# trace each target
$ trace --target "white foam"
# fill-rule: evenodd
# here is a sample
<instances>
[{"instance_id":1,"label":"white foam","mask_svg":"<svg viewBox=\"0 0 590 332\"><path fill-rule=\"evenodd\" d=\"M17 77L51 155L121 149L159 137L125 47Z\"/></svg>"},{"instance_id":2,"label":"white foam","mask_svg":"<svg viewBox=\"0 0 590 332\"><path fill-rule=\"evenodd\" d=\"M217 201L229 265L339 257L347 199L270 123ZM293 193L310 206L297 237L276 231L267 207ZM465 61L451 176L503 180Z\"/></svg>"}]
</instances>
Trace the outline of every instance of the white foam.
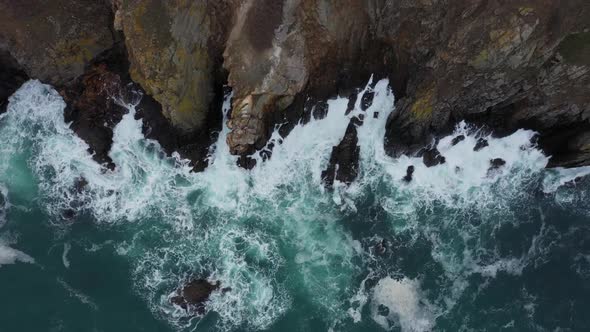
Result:
<instances>
[{"instance_id":1,"label":"white foam","mask_svg":"<svg viewBox=\"0 0 590 332\"><path fill-rule=\"evenodd\" d=\"M64 247L62 255L62 260L64 267L69 268L70 266L70 261L69 261L67 256L71 248L71 245L68 243L64 243Z\"/></svg>"},{"instance_id":2,"label":"white foam","mask_svg":"<svg viewBox=\"0 0 590 332\"><path fill-rule=\"evenodd\" d=\"M432 309L426 300L422 298L419 283L415 280L405 278L400 280L396 280L389 277L385 277L378 282L373 291L373 295L371 301L371 314L373 319L385 329L389 329L393 326L397 325L405 332L410 332L431 331L434 325L434 318ZM379 311L379 306L386 306L390 312L386 315L382 315Z\"/></svg>"},{"instance_id":3,"label":"white foam","mask_svg":"<svg viewBox=\"0 0 590 332\"><path fill-rule=\"evenodd\" d=\"M31 263L35 263L35 260L30 256L25 253L0 242L0 266L10 264L15 264L16 262Z\"/></svg>"},{"instance_id":4,"label":"white foam","mask_svg":"<svg viewBox=\"0 0 590 332\"><path fill-rule=\"evenodd\" d=\"M115 128L111 156L117 166L115 171L104 170L91 159L87 147L63 121L63 102L55 90L36 81L27 82L12 98L7 112L0 120L0 161L0 180L13 192L31 180L25 172L19 181L19 160L31 149L29 164L38 182L44 207L54 218L76 201L80 209L91 213L99 223L143 223L140 228L130 227L134 235L122 243L112 243L118 254L126 256L133 264L135 286L156 314L180 325L187 323L187 313L169 304L170 295L186 280L202 273L232 290L224 294L216 291L207 307L219 314L220 329L231 330L239 326L263 330L281 317L292 305L291 288L294 281L300 293L331 322L343 319L348 313L356 322L361 320L363 306L368 300L364 286L354 295L350 284L364 274L362 262L367 255L341 222L343 214L356 211L359 199L368 192L376 195L376 204L387 212L392 232L410 230L415 238L422 236L432 244L432 256L442 267L452 287L431 305L425 301L417 280L382 278L371 297L371 314L383 326L391 326L387 319L397 322L405 331L423 331L432 328L435 313L450 309L467 285L467 278L475 272L492 279L500 271L517 274L540 253L536 248L520 257L502 256L482 235L493 233L499 223L513 222L511 204L533 194L523 189L533 180L545 177L547 159L530 141L534 132L521 130L505 138L487 137L489 146L475 153L472 149L481 134L473 131L462 122L451 136L439 140L438 149L446 157L447 163L427 169L419 158L405 157L394 159L386 155L383 146L387 118L394 110L394 97L385 79L372 86L371 81L363 90L375 92L372 105L364 112L360 109L361 93L352 112L346 116L347 98L336 98L329 101L327 118L297 125L284 140L276 131L270 137L274 147L271 159L264 162L256 155L257 165L251 172L238 167L235 156L230 155L226 140L229 130L225 123L216 143L211 149L210 165L204 173L190 173L188 162L177 157L164 157L158 142L144 139L141 120L135 120L135 105L125 105L129 111ZM327 166L332 148L341 141L351 117L364 114L364 124L358 128L358 139L361 150L360 177L349 187L336 183L334 193L327 192L322 184L321 173ZM559 171L545 188L554 191L568 179L584 171ZM507 162L496 175L488 176L489 161L500 157ZM375 303L389 306L391 317L375 316ZM402 179L409 164L415 167L414 180L407 185ZM81 193L72 190L75 179L84 177L88 184ZM360 306L349 309L342 305L343 292ZM65 245L61 261L67 269L69 246ZM479 224L474 226L466 213L476 211ZM11 248L15 260L32 258ZM452 147L450 141L458 135L465 135L465 140ZM230 95L223 105L224 115L230 111ZM449 214L439 215L431 212L443 206ZM288 265L289 279L284 277ZM158 238L156 247L150 241Z\"/></svg>"}]
</instances>

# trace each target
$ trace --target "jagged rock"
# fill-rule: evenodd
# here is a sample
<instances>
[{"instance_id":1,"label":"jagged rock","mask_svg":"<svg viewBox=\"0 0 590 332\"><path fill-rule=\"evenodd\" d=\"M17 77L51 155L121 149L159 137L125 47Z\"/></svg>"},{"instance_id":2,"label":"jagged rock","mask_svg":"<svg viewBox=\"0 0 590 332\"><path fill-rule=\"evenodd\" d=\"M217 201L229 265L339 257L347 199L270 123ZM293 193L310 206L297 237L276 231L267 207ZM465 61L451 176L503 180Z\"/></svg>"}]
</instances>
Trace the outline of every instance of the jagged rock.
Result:
<instances>
[{"instance_id":1,"label":"jagged rock","mask_svg":"<svg viewBox=\"0 0 590 332\"><path fill-rule=\"evenodd\" d=\"M440 154L440 152L435 148L437 147L433 147L423 152L422 159L423 157L423 162L426 166L427 167L432 167L440 164L444 164L446 162L446 158Z\"/></svg>"},{"instance_id":2,"label":"jagged rock","mask_svg":"<svg viewBox=\"0 0 590 332\"><path fill-rule=\"evenodd\" d=\"M22 1L0 0L0 50L9 52L22 67L28 76L56 86L61 86L83 74L85 68L95 56L112 47L115 41L111 28L111 8L107 1L81 0L58 0L46 1L36 0Z\"/></svg>"},{"instance_id":3,"label":"jagged rock","mask_svg":"<svg viewBox=\"0 0 590 332\"><path fill-rule=\"evenodd\" d=\"M331 188L333 185L335 180L337 180L348 185L354 181L358 175L359 168L360 148L358 145L358 141L356 125L351 120L346 130L344 137L338 145L333 147L327 169L322 172L322 179L327 188Z\"/></svg>"},{"instance_id":4,"label":"jagged rock","mask_svg":"<svg viewBox=\"0 0 590 332\"><path fill-rule=\"evenodd\" d=\"M205 311L205 303L213 292L219 289L220 285L218 280L214 285L205 279L194 279L177 291L178 295L172 297L171 300L172 303L179 306L183 309L193 311L198 314L203 314ZM228 291L228 288L223 290Z\"/></svg>"},{"instance_id":5,"label":"jagged rock","mask_svg":"<svg viewBox=\"0 0 590 332\"><path fill-rule=\"evenodd\" d=\"M8 52L0 50L0 114L5 113L8 103L8 99L28 78L23 69Z\"/></svg>"},{"instance_id":6,"label":"jagged rock","mask_svg":"<svg viewBox=\"0 0 590 332\"><path fill-rule=\"evenodd\" d=\"M488 146L489 146L488 140L484 138L479 138L475 146L474 145L473 151L479 151L484 148Z\"/></svg>"},{"instance_id":7,"label":"jagged rock","mask_svg":"<svg viewBox=\"0 0 590 332\"><path fill-rule=\"evenodd\" d=\"M411 182L413 178L413 174L415 170L415 167L412 165L411 165L407 167L406 174L403 178L403 182L404 181L408 183Z\"/></svg>"},{"instance_id":8,"label":"jagged rock","mask_svg":"<svg viewBox=\"0 0 590 332\"><path fill-rule=\"evenodd\" d=\"M454 146L465 139L465 136L464 135L461 135L454 137L451 142L451 145Z\"/></svg>"}]
</instances>

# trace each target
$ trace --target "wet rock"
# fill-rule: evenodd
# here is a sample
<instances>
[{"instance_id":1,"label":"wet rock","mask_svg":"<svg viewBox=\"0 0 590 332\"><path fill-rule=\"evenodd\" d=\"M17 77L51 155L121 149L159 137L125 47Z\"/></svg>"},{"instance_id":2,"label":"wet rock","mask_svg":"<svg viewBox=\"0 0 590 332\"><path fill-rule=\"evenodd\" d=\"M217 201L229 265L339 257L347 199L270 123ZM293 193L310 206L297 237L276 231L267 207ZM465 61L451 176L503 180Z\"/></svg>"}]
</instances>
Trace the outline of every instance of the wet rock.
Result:
<instances>
[{"instance_id":1,"label":"wet rock","mask_svg":"<svg viewBox=\"0 0 590 332\"><path fill-rule=\"evenodd\" d=\"M403 182L404 181L408 183L412 181L413 177L413 175L415 168L413 165L411 165L407 167L406 174L403 178Z\"/></svg>"},{"instance_id":2,"label":"wet rock","mask_svg":"<svg viewBox=\"0 0 590 332\"><path fill-rule=\"evenodd\" d=\"M440 154L440 153L436 148L436 146L425 151L422 156L423 162L427 167L432 167L440 164L444 164L446 162L446 158Z\"/></svg>"},{"instance_id":3,"label":"wet rock","mask_svg":"<svg viewBox=\"0 0 590 332\"><path fill-rule=\"evenodd\" d=\"M364 93L362 97L360 107L361 105L361 110L365 111L372 105L374 97L374 92L372 91L368 91Z\"/></svg>"},{"instance_id":4,"label":"wet rock","mask_svg":"<svg viewBox=\"0 0 590 332\"><path fill-rule=\"evenodd\" d=\"M479 151L488 146L489 146L488 140L484 138L479 138L476 143L476 144L473 149L473 151Z\"/></svg>"},{"instance_id":5,"label":"wet rock","mask_svg":"<svg viewBox=\"0 0 590 332\"><path fill-rule=\"evenodd\" d=\"M214 285L205 279L195 279L184 285L181 289L177 291L177 295L171 298L172 303L188 311L193 311L197 314L204 314L205 310L205 305L211 294L215 291L219 289L221 283L217 282ZM229 291L232 289L224 288L225 292Z\"/></svg>"},{"instance_id":6,"label":"wet rock","mask_svg":"<svg viewBox=\"0 0 590 332\"><path fill-rule=\"evenodd\" d=\"M256 165L257 161L249 156L243 156L245 155L241 156L240 156L237 161L237 165L245 169L249 170L253 169Z\"/></svg>"},{"instance_id":7,"label":"wet rock","mask_svg":"<svg viewBox=\"0 0 590 332\"><path fill-rule=\"evenodd\" d=\"M490 159L490 167L489 167L487 172L488 176L492 176L497 173L499 172L500 168L502 168L506 163L506 161L500 158Z\"/></svg>"},{"instance_id":8,"label":"wet rock","mask_svg":"<svg viewBox=\"0 0 590 332\"><path fill-rule=\"evenodd\" d=\"M24 70L8 52L0 50L0 114L5 113L8 103L8 99L28 78Z\"/></svg>"},{"instance_id":9,"label":"wet rock","mask_svg":"<svg viewBox=\"0 0 590 332\"><path fill-rule=\"evenodd\" d=\"M333 147L327 169L322 172L322 179L326 187L331 188L336 180L346 184L350 184L357 178L359 169L360 148L358 145L358 139L356 126L351 119L344 136L339 145Z\"/></svg>"},{"instance_id":10,"label":"wet rock","mask_svg":"<svg viewBox=\"0 0 590 332\"><path fill-rule=\"evenodd\" d=\"M454 137L451 142L452 147L453 146L457 145L457 144L465 139L465 136L464 135L461 135Z\"/></svg>"},{"instance_id":11,"label":"wet rock","mask_svg":"<svg viewBox=\"0 0 590 332\"><path fill-rule=\"evenodd\" d=\"M22 67L29 77L60 87L83 74L86 66L99 54L112 47L115 40L111 28L112 23L111 19L112 15L109 1L75 0L54 0L49 2L39 1L22 1L0 0L0 50L9 52Z\"/></svg>"}]
</instances>

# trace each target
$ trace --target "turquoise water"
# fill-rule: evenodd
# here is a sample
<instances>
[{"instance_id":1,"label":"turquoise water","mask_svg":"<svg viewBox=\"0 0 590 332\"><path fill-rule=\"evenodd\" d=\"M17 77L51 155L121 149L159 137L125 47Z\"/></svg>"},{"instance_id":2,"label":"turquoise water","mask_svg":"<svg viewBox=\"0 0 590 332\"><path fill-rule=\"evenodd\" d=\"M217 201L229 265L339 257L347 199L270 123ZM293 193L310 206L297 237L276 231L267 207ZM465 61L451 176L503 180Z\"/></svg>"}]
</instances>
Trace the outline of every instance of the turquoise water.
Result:
<instances>
[{"instance_id":1,"label":"turquoise water","mask_svg":"<svg viewBox=\"0 0 590 332\"><path fill-rule=\"evenodd\" d=\"M350 115L345 115L348 99L330 99L328 117L296 127L280 144L277 133L272 158L250 171L238 168L225 143L226 127L212 148L211 165L204 173L190 173L188 164L177 157L166 157L155 142L144 139L133 107L116 128L111 156L117 165L116 171L102 170L86 151L86 146L63 121L64 102L51 87L30 80L12 97L8 112L0 116L0 230L0 331L431 331L584 331L590 328L590 223L589 182L562 185L590 169L544 170L548 159L531 142L533 132L519 131L506 138L489 138L490 146L478 152L472 151L479 134L461 123L453 134L437 144L448 163L427 169L417 158L387 158L382 147L386 117L393 109L394 98L384 80L376 83L374 101L359 132L361 176L350 188L336 184L335 191L326 191L321 184L321 171L326 167L331 148L341 140L350 117L361 112L359 104ZM194 277L218 281L232 291L212 294L204 316L195 317L169 302L179 286ZM507 166L489 174L489 159L504 158ZM411 184L402 181L408 164L417 167ZM82 176L89 183L80 191L74 187ZM451 139L462 133L467 138L453 147ZM76 211L73 220L63 219L65 211Z\"/></svg>"}]
</instances>

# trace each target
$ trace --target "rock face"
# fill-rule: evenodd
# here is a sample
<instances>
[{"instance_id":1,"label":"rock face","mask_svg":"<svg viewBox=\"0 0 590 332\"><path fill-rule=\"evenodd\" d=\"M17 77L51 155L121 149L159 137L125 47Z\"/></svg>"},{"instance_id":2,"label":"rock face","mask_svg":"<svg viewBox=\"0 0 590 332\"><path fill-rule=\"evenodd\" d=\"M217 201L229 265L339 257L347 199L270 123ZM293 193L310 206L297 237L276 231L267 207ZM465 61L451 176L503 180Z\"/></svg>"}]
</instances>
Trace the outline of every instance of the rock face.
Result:
<instances>
[{"instance_id":1,"label":"rock face","mask_svg":"<svg viewBox=\"0 0 590 332\"><path fill-rule=\"evenodd\" d=\"M96 56L112 46L114 41L112 31L112 16L109 2L102 0L26 0L20 1L0 0L0 50L7 51L15 59L29 76L54 85L60 86L82 75L87 64Z\"/></svg>"},{"instance_id":2,"label":"rock face","mask_svg":"<svg viewBox=\"0 0 590 332\"><path fill-rule=\"evenodd\" d=\"M215 89L223 85L225 78L221 65L223 48L232 14L230 7L232 1L226 0L219 1L153 0L118 0L114 2L115 16L115 27L123 31L131 65L130 72L132 79L143 87L147 93L162 105L163 113L173 126L185 133L197 130L202 128L215 98Z\"/></svg>"},{"instance_id":3,"label":"rock face","mask_svg":"<svg viewBox=\"0 0 590 332\"><path fill-rule=\"evenodd\" d=\"M590 163L588 134L590 113L590 82L588 53L590 49L590 4L586 1L516 1L510 2L477 0L460 2L442 1L421 1L408 6L389 18L391 24L383 30L404 49L408 66L413 67L408 82L405 97L397 102L397 110L389 120L386 147L393 156L417 151L434 137L446 134L455 122L463 119L490 126L497 131L506 133L521 127L537 130L541 133L540 145L553 157L550 164L572 166Z\"/></svg>"},{"instance_id":4,"label":"rock face","mask_svg":"<svg viewBox=\"0 0 590 332\"><path fill-rule=\"evenodd\" d=\"M7 106L9 97L28 79L26 74L22 68L8 52L0 50L0 114L5 113Z\"/></svg>"}]
</instances>

